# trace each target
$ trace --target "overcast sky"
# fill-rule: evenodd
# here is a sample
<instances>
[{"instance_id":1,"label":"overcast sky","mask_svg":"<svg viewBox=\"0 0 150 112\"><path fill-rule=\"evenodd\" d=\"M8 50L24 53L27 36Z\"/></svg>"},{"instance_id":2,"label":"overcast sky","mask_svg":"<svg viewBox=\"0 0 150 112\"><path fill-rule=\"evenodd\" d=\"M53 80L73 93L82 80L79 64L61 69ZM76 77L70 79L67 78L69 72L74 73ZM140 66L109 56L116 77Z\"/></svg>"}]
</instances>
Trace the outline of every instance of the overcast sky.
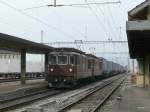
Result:
<instances>
[{"instance_id":1,"label":"overcast sky","mask_svg":"<svg viewBox=\"0 0 150 112\"><path fill-rule=\"evenodd\" d=\"M1 23L0 31L9 34L34 41L39 42L41 41L40 35L40 31L43 30L44 32L44 42L63 41L72 41L82 39L84 40L85 28L87 25L87 39L90 40L108 40L106 39L111 38L114 40L120 40L119 31L120 33L120 27L122 27L122 36L123 40L126 40L125 29L125 23L127 19L127 11L134 7L138 4L142 2L144 0L121 0L121 4L97 5L91 5L86 8L80 7L44 7L27 10L22 10L24 9L33 7L37 6L41 6L49 4L53 4L53 0L0 0L0 25ZM85 0L57 0L57 4L64 4L85 3ZM22 13L20 13L11 8L6 5L8 4L23 12L40 20L47 25L41 24L41 23ZM87 2L98 2L100 3L108 1L114 2L119 0L87 0ZM6 4L3 3L8 3Z\"/></svg>"},{"instance_id":2,"label":"overcast sky","mask_svg":"<svg viewBox=\"0 0 150 112\"><path fill-rule=\"evenodd\" d=\"M44 7L25 10L27 8L29 8L51 4L53 4L53 0L0 0L0 32L5 33L16 36L22 38L38 42L41 42L41 36L40 34L42 29L44 32L44 41L45 43L49 42L64 41L85 40L85 30L87 26L87 40L108 40L108 38L112 38L112 40L127 40L125 26L127 19L127 12L133 8L145 0L121 0L121 4L90 5L85 7ZM57 0L57 4L80 4L85 3L85 0L61 0ZM111 2L115 2L119 0L86 0L86 1L91 3L98 2L96 3ZM119 48L116 49L119 50Z\"/></svg>"}]
</instances>

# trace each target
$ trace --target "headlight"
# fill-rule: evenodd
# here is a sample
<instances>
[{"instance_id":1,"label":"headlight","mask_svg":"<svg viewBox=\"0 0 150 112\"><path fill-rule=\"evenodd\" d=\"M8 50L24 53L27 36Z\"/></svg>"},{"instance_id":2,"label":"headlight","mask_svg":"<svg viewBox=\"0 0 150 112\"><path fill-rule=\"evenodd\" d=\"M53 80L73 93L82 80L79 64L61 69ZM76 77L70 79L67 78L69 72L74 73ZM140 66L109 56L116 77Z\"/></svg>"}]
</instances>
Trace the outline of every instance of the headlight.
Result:
<instances>
[{"instance_id":1,"label":"headlight","mask_svg":"<svg viewBox=\"0 0 150 112\"><path fill-rule=\"evenodd\" d=\"M71 73L73 71L71 67L69 70Z\"/></svg>"},{"instance_id":2,"label":"headlight","mask_svg":"<svg viewBox=\"0 0 150 112\"><path fill-rule=\"evenodd\" d=\"M65 82L66 82L66 79L62 80Z\"/></svg>"},{"instance_id":3,"label":"headlight","mask_svg":"<svg viewBox=\"0 0 150 112\"><path fill-rule=\"evenodd\" d=\"M52 68L49 70L52 72L55 70Z\"/></svg>"}]
</instances>

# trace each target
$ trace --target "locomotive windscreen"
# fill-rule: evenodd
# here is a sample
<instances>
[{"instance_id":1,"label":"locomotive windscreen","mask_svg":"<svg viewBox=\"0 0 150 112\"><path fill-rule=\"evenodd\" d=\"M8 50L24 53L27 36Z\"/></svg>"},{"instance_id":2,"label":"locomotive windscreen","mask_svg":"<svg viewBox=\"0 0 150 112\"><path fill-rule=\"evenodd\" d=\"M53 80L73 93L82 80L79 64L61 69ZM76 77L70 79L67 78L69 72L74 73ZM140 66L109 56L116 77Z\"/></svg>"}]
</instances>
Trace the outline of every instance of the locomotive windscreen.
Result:
<instances>
[{"instance_id":1,"label":"locomotive windscreen","mask_svg":"<svg viewBox=\"0 0 150 112\"><path fill-rule=\"evenodd\" d=\"M64 55L56 54L50 54L49 57L49 64L52 65L65 65L69 64L73 65L77 64L77 56L72 55L68 54L70 55L66 54Z\"/></svg>"},{"instance_id":2,"label":"locomotive windscreen","mask_svg":"<svg viewBox=\"0 0 150 112\"><path fill-rule=\"evenodd\" d=\"M49 60L49 64L54 65L58 64L57 63L57 57L53 55L50 55Z\"/></svg>"},{"instance_id":3,"label":"locomotive windscreen","mask_svg":"<svg viewBox=\"0 0 150 112\"><path fill-rule=\"evenodd\" d=\"M70 64L74 64L75 63L74 58L74 56L70 56Z\"/></svg>"},{"instance_id":4,"label":"locomotive windscreen","mask_svg":"<svg viewBox=\"0 0 150 112\"><path fill-rule=\"evenodd\" d=\"M68 64L68 61L67 58L68 60L67 56L58 56L58 64Z\"/></svg>"}]
</instances>

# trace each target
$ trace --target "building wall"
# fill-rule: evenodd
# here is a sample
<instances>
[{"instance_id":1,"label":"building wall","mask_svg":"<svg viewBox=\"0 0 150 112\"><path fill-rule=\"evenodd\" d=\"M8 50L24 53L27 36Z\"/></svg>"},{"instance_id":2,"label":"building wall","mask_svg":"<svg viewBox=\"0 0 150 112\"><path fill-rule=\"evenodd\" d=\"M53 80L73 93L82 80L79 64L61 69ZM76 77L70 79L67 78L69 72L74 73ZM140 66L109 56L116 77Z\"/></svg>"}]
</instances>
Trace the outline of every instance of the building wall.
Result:
<instances>
[{"instance_id":1,"label":"building wall","mask_svg":"<svg viewBox=\"0 0 150 112\"><path fill-rule=\"evenodd\" d=\"M4 54L0 54L0 73L5 73L16 72L20 72L20 54L6 54L2 53ZM43 64L40 62L27 62L26 71L29 72L41 72L42 70Z\"/></svg>"}]
</instances>

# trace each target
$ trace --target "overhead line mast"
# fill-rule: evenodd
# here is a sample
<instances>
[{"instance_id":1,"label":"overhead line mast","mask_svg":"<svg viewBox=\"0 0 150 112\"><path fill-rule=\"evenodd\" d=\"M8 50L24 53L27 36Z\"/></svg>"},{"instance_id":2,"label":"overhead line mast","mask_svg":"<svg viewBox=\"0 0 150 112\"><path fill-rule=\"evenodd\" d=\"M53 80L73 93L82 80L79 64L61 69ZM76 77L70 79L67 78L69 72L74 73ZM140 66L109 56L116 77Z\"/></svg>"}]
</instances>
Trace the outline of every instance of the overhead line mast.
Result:
<instances>
[{"instance_id":1,"label":"overhead line mast","mask_svg":"<svg viewBox=\"0 0 150 112\"><path fill-rule=\"evenodd\" d=\"M54 0L54 7L56 7L56 0Z\"/></svg>"}]
</instances>

